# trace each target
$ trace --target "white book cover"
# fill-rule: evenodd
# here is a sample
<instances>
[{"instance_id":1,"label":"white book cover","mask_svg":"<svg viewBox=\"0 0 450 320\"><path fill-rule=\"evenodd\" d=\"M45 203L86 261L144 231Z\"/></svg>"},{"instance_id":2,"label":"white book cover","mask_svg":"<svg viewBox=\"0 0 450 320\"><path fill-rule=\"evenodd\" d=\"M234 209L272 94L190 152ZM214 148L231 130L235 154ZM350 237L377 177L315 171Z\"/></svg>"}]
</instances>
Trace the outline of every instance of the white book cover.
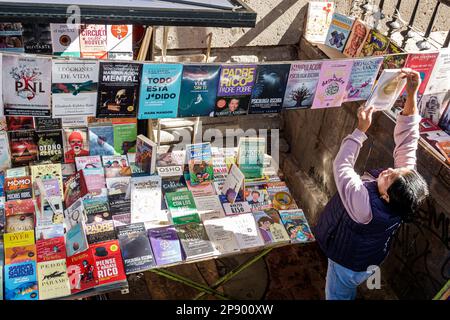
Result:
<instances>
[{"instance_id":1,"label":"white book cover","mask_svg":"<svg viewBox=\"0 0 450 320\"><path fill-rule=\"evenodd\" d=\"M80 26L80 40L81 58L86 58L107 59L107 34L106 25L94 24L88 24Z\"/></svg>"},{"instance_id":2,"label":"white book cover","mask_svg":"<svg viewBox=\"0 0 450 320\"><path fill-rule=\"evenodd\" d=\"M3 93L4 111L5 115L30 116L35 116L49 117L51 114L51 57L42 57L27 55L3 55L2 68Z\"/></svg>"},{"instance_id":3,"label":"white book cover","mask_svg":"<svg viewBox=\"0 0 450 320\"><path fill-rule=\"evenodd\" d=\"M62 122L62 127L65 128L72 128L87 127L88 125L88 123L87 116L71 116L69 117L65 117L61 118Z\"/></svg>"},{"instance_id":4,"label":"white book cover","mask_svg":"<svg viewBox=\"0 0 450 320\"><path fill-rule=\"evenodd\" d=\"M335 7L333 2L315 1L309 1L308 6L305 27L303 34L305 39L311 42L324 43L331 23Z\"/></svg>"},{"instance_id":5,"label":"white book cover","mask_svg":"<svg viewBox=\"0 0 450 320\"><path fill-rule=\"evenodd\" d=\"M401 93L403 89L406 84L406 79L402 79L402 74L400 69L384 69L365 104L366 109L371 106L378 110L387 110L391 108Z\"/></svg>"},{"instance_id":6,"label":"white book cover","mask_svg":"<svg viewBox=\"0 0 450 320\"><path fill-rule=\"evenodd\" d=\"M218 196L214 195L215 196L193 197L197 208L197 211L203 221L211 219L221 218L225 217L224 211L221 203Z\"/></svg>"},{"instance_id":7,"label":"white book cover","mask_svg":"<svg viewBox=\"0 0 450 320\"><path fill-rule=\"evenodd\" d=\"M78 223L82 223L87 221L86 213L84 207L82 198L76 200L73 204L64 211L64 223L67 230L67 231L78 224Z\"/></svg>"},{"instance_id":8,"label":"white book cover","mask_svg":"<svg viewBox=\"0 0 450 320\"><path fill-rule=\"evenodd\" d=\"M118 177L106 178L106 183L107 189L112 190L120 190L121 193L126 193L129 187L131 178L132 177L126 176L122 177Z\"/></svg>"},{"instance_id":9,"label":"white book cover","mask_svg":"<svg viewBox=\"0 0 450 320\"><path fill-rule=\"evenodd\" d=\"M0 171L3 171L11 167L11 158L9 144L8 136L6 131L0 131Z\"/></svg>"},{"instance_id":10,"label":"white book cover","mask_svg":"<svg viewBox=\"0 0 450 320\"><path fill-rule=\"evenodd\" d=\"M133 25L107 25L107 43L108 59L121 60L133 60Z\"/></svg>"},{"instance_id":11,"label":"white book cover","mask_svg":"<svg viewBox=\"0 0 450 320\"><path fill-rule=\"evenodd\" d=\"M0 77L0 116L3 117L4 115L3 97L2 94L2 77ZM2 55L0 52L0 66L2 66Z\"/></svg>"},{"instance_id":12,"label":"white book cover","mask_svg":"<svg viewBox=\"0 0 450 320\"><path fill-rule=\"evenodd\" d=\"M427 84L427 86L424 92L424 95L431 94L446 92L450 89L450 48L440 48L439 55Z\"/></svg>"},{"instance_id":13,"label":"white book cover","mask_svg":"<svg viewBox=\"0 0 450 320\"><path fill-rule=\"evenodd\" d=\"M252 214L241 214L230 217L228 217L231 221L230 225L231 229L235 234L240 248L241 250L246 249L264 246L264 241L261 236L258 228Z\"/></svg>"},{"instance_id":14,"label":"white book cover","mask_svg":"<svg viewBox=\"0 0 450 320\"><path fill-rule=\"evenodd\" d=\"M136 177L131 179L131 223L134 223L150 221L163 221L168 217L162 209L162 193L161 186L162 184L161 177L154 175L152 176Z\"/></svg>"},{"instance_id":15,"label":"white book cover","mask_svg":"<svg viewBox=\"0 0 450 320\"><path fill-rule=\"evenodd\" d=\"M225 195L230 203L234 203L239 193L239 191L244 189L244 181L245 177L241 170L237 167L239 166L233 164L229 172L223 185L221 190L221 194Z\"/></svg>"},{"instance_id":16,"label":"white book cover","mask_svg":"<svg viewBox=\"0 0 450 320\"><path fill-rule=\"evenodd\" d=\"M96 168L101 168L102 164L100 156L83 156L81 157L75 157L76 170L78 171L83 169Z\"/></svg>"},{"instance_id":17,"label":"white book cover","mask_svg":"<svg viewBox=\"0 0 450 320\"><path fill-rule=\"evenodd\" d=\"M226 215L232 215L250 213L252 212L252 208L250 204L246 201L238 201L234 203L223 203L223 207Z\"/></svg>"},{"instance_id":18,"label":"white book cover","mask_svg":"<svg viewBox=\"0 0 450 320\"><path fill-rule=\"evenodd\" d=\"M53 118L61 118L69 116L96 116L97 92L99 68L98 61L92 60L70 60L54 59L52 62L52 96Z\"/></svg>"},{"instance_id":19,"label":"white book cover","mask_svg":"<svg viewBox=\"0 0 450 320\"><path fill-rule=\"evenodd\" d=\"M238 242L235 234L232 229L232 224L234 220L229 217L224 218L208 220L204 221L204 225L207 234L214 248L214 255L221 255L239 252L240 251Z\"/></svg>"},{"instance_id":20,"label":"white book cover","mask_svg":"<svg viewBox=\"0 0 450 320\"><path fill-rule=\"evenodd\" d=\"M54 55L67 56L80 57L80 41L79 43L80 25L78 24L69 24L71 25L63 24L58 24L50 23L51 32L51 36L53 52Z\"/></svg>"}]
</instances>

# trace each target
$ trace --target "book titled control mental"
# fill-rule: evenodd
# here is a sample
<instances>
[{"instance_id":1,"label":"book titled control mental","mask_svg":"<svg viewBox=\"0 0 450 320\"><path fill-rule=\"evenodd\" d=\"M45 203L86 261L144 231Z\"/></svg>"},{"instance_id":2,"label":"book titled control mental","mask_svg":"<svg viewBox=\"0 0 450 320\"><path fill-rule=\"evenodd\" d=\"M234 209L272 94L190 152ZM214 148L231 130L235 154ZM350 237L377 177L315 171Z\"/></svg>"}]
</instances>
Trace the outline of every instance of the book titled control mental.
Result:
<instances>
[{"instance_id":1,"label":"book titled control mental","mask_svg":"<svg viewBox=\"0 0 450 320\"><path fill-rule=\"evenodd\" d=\"M99 71L99 83L97 103L97 117L136 117L138 104L140 83L142 68L142 64L122 62L100 62Z\"/></svg>"},{"instance_id":2,"label":"book titled control mental","mask_svg":"<svg viewBox=\"0 0 450 320\"><path fill-rule=\"evenodd\" d=\"M122 256L124 261L125 271L127 274L146 270L156 265L153 254L144 223L129 224L131 225L118 226L116 229L119 242L122 252Z\"/></svg>"}]
</instances>

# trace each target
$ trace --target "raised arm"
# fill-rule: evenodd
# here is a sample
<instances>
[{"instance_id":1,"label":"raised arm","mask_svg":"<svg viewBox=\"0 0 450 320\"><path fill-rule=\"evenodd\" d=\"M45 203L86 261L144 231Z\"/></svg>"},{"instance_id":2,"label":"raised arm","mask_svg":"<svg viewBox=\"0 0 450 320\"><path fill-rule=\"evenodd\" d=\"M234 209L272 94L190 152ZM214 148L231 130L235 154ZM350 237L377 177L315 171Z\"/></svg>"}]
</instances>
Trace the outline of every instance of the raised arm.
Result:
<instances>
[{"instance_id":1,"label":"raised arm","mask_svg":"<svg viewBox=\"0 0 450 320\"><path fill-rule=\"evenodd\" d=\"M402 69L405 78L407 78L407 82L406 86L407 98L402 113L398 116L394 132L395 149L393 153L394 159L394 164L396 168L404 167L413 168L416 166L416 152L418 147L419 133L419 125L421 118L418 111L417 104L417 93L420 83L420 74L417 72L410 69Z\"/></svg>"},{"instance_id":2,"label":"raised arm","mask_svg":"<svg viewBox=\"0 0 450 320\"><path fill-rule=\"evenodd\" d=\"M359 154L360 149L367 138L365 133L371 124L373 108L365 111L361 107L358 111L358 117L359 121L358 128L353 131L353 133L344 138L339 151L333 163L333 172L338 192L346 210L352 219L356 222L366 224L370 222L372 218L372 214L368 192L361 179L354 169L355 162Z\"/></svg>"}]
</instances>

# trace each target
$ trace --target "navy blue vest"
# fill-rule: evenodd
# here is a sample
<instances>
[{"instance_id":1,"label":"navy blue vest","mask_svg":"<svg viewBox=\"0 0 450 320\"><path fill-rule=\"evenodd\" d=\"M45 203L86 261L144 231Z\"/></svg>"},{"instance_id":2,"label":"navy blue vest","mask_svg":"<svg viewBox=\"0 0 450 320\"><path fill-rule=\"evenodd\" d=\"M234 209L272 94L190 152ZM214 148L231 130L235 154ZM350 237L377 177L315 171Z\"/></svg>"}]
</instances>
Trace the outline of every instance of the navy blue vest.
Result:
<instances>
[{"instance_id":1,"label":"navy blue vest","mask_svg":"<svg viewBox=\"0 0 450 320\"><path fill-rule=\"evenodd\" d=\"M392 236L401 224L401 219L380 197L376 181L366 182L365 185L368 190L372 214L372 220L367 224L360 224L351 219L344 206L338 193L330 200L321 215L317 224L313 229L317 242L328 258L341 265L354 271L367 271L368 266L373 265L379 265L385 258L389 251Z\"/></svg>"}]
</instances>

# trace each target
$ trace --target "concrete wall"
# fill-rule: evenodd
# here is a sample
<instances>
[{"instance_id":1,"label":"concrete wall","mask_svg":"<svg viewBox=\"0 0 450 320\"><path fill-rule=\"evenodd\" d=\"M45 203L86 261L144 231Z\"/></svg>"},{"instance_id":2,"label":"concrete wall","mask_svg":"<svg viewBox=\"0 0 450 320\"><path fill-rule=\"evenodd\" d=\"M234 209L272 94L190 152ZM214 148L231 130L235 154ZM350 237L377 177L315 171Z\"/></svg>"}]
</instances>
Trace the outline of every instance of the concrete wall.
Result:
<instances>
[{"instance_id":1,"label":"concrete wall","mask_svg":"<svg viewBox=\"0 0 450 320\"><path fill-rule=\"evenodd\" d=\"M390 254L382 268L382 274L399 297L405 299L431 299L450 277L450 240L449 236L450 222L450 208L448 204L450 196L450 168L436 159L420 145L418 155L418 170L429 183L431 196L421 209L418 217L413 223L403 225L397 234ZM350 103L340 108L317 110L289 110L282 114L283 133L290 146L290 152L284 155L281 165L290 187L306 212L310 222L314 224L327 201L336 191L332 170L333 159L338 151L342 139L356 127L356 115L357 103ZM373 124L368 133L369 137L361 151L355 167L359 173L372 168L393 167L392 153L394 148L393 134L394 122L385 113L376 113ZM301 44L300 59L316 59L321 55L312 48L308 48L305 42Z\"/></svg>"}]
</instances>

